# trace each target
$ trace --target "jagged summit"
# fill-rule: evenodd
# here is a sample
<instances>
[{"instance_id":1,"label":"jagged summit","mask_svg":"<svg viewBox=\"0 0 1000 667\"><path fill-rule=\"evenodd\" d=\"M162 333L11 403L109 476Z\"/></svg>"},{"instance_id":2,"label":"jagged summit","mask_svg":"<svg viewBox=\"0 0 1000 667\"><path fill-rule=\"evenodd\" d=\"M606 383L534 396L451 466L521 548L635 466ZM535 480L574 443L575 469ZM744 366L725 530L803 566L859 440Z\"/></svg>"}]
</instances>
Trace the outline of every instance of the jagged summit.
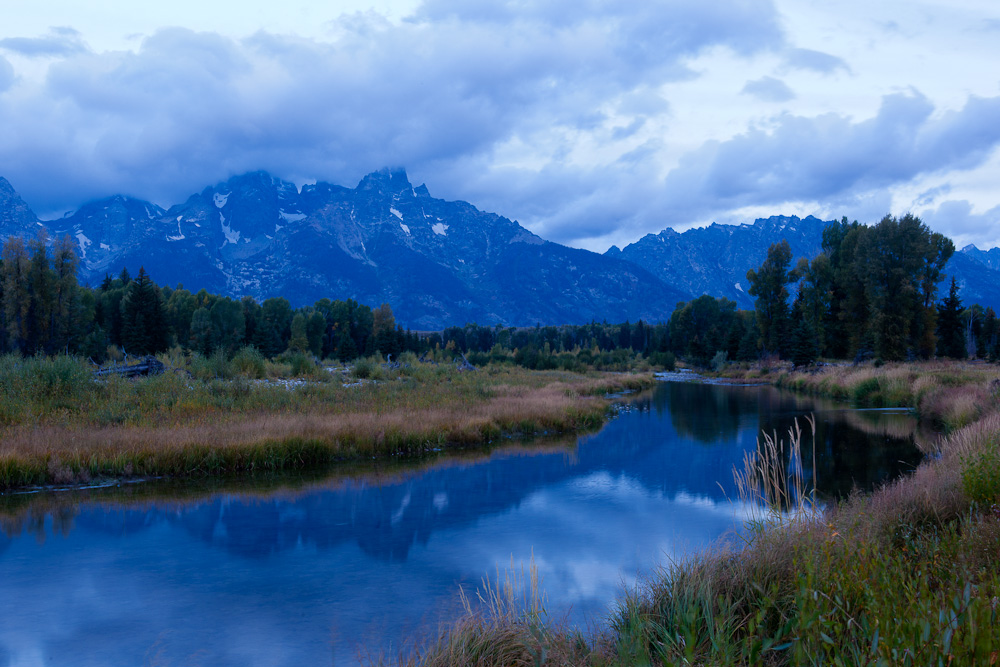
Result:
<instances>
[{"instance_id":1,"label":"jagged summit","mask_svg":"<svg viewBox=\"0 0 1000 667\"><path fill-rule=\"evenodd\" d=\"M142 266L156 282L240 297L247 294L259 300L282 295L298 307L324 298L353 299L372 305L391 303L399 323L418 329L434 329L471 322L523 325L589 322L593 320L662 320L683 295L634 264L546 242L508 218L478 210L466 202L434 199L425 184L413 188L404 169L386 168L366 175L354 189L320 182L300 188L262 171L237 175L205 188L166 210L135 198L113 197L90 203L52 225L77 240L83 280L95 285L106 274ZM0 236L21 232L15 225L3 225Z\"/></svg>"},{"instance_id":2,"label":"jagged summit","mask_svg":"<svg viewBox=\"0 0 1000 667\"><path fill-rule=\"evenodd\" d=\"M385 194L399 194L404 192L413 193L413 187L408 179L405 169L401 168L382 168L363 177L359 183L357 189L363 191L375 191Z\"/></svg>"},{"instance_id":3,"label":"jagged summit","mask_svg":"<svg viewBox=\"0 0 1000 667\"><path fill-rule=\"evenodd\" d=\"M53 235L69 234L77 243L82 281L96 284L107 274L144 267L155 282L240 297L286 296L296 307L324 299L354 299L370 305L391 303L398 322L416 329L431 330L464 323L530 325L634 320L660 321L668 319L677 302L706 294L731 298L743 308L753 308L745 272L760 265L770 244L787 238L795 257L812 257L820 252L824 222L812 217L774 216L739 225L714 224L680 233L669 228L621 248L613 246L603 255L549 243L508 218L476 209L466 202L434 199L424 184L413 188L404 169L383 169L365 176L354 189L320 181L300 188L260 170L238 175L203 189L168 209L121 194L88 203L63 219L42 223L5 179L0 178L0 238L35 235L42 226ZM954 256L945 271L959 279L964 302L1000 307L1000 296L994 286L1000 282L1000 248L986 252L969 247Z\"/></svg>"},{"instance_id":4,"label":"jagged summit","mask_svg":"<svg viewBox=\"0 0 1000 667\"><path fill-rule=\"evenodd\" d=\"M36 215L15 190L6 178L0 176L0 228L6 236L13 235L25 235L34 234L39 225L39 221Z\"/></svg>"}]
</instances>

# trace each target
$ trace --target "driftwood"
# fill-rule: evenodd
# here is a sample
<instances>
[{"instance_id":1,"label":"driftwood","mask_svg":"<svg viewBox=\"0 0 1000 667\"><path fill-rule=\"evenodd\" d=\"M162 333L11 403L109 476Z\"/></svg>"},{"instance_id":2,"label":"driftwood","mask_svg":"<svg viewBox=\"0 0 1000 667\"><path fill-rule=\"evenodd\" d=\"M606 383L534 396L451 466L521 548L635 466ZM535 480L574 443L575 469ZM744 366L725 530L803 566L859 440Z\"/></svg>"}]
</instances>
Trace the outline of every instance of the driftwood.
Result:
<instances>
[{"instance_id":1,"label":"driftwood","mask_svg":"<svg viewBox=\"0 0 1000 667\"><path fill-rule=\"evenodd\" d=\"M144 357L140 362L134 364L118 365L114 365L108 368L101 369L94 371L95 376L100 377L115 375L122 377L130 378L142 376L155 375L163 373L165 368L163 364L152 355Z\"/></svg>"},{"instance_id":2,"label":"driftwood","mask_svg":"<svg viewBox=\"0 0 1000 667\"><path fill-rule=\"evenodd\" d=\"M459 371L473 371L477 370L475 366L470 363L464 353L460 353L462 358L461 364L456 358L455 362Z\"/></svg>"}]
</instances>

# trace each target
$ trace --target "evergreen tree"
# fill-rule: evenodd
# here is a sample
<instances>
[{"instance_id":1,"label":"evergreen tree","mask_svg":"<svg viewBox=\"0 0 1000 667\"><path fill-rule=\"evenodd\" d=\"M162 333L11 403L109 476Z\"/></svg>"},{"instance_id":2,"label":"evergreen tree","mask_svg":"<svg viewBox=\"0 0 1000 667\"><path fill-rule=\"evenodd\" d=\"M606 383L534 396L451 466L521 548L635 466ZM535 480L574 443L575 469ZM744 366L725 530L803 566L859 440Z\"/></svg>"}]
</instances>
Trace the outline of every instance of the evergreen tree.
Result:
<instances>
[{"instance_id":1,"label":"evergreen tree","mask_svg":"<svg viewBox=\"0 0 1000 667\"><path fill-rule=\"evenodd\" d=\"M212 305L210 310L212 325L212 337L214 349L221 349L230 355L243 345L245 333L245 320L243 304L227 297L219 297Z\"/></svg>"},{"instance_id":2,"label":"evergreen tree","mask_svg":"<svg viewBox=\"0 0 1000 667\"><path fill-rule=\"evenodd\" d=\"M29 270L30 261L23 240L19 238L14 237L7 240L3 248L3 309L9 349L23 353L26 352L29 336L29 315L31 300Z\"/></svg>"},{"instance_id":3,"label":"evergreen tree","mask_svg":"<svg viewBox=\"0 0 1000 667\"><path fill-rule=\"evenodd\" d=\"M53 285L54 279L51 270L47 248L48 238L44 228L31 244L31 256L28 276L29 286L28 336L25 348L26 354L47 353L51 332L54 290Z\"/></svg>"},{"instance_id":4,"label":"evergreen tree","mask_svg":"<svg viewBox=\"0 0 1000 667\"><path fill-rule=\"evenodd\" d=\"M167 348L167 334L165 310L160 292L141 266L136 279L129 282L121 303L122 323L122 345L129 354L137 355L154 354Z\"/></svg>"},{"instance_id":5,"label":"evergreen tree","mask_svg":"<svg viewBox=\"0 0 1000 667\"><path fill-rule=\"evenodd\" d=\"M303 352L309 350L309 343L307 331L307 320L305 316L301 311L294 315L290 326L291 334L288 348L290 351Z\"/></svg>"},{"instance_id":6,"label":"evergreen tree","mask_svg":"<svg viewBox=\"0 0 1000 667\"><path fill-rule=\"evenodd\" d=\"M761 336L761 346L765 352L783 353L786 344L788 333L789 313L787 284L795 280L796 276L788 273L791 260L791 249L786 239L770 246L765 260L758 271L751 270L746 274L750 285L749 294L756 297L755 306L757 321Z\"/></svg>"},{"instance_id":7,"label":"evergreen tree","mask_svg":"<svg viewBox=\"0 0 1000 667\"><path fill-rule=\"evenodd\" d=\"M350 334L349 330L345 329L341 331L336 349L336 356L341 362L345 362L357 358L358 354L358 349L353 339Z\"/></svg>"},{"instance_id":8,"label":"evergreen tree","mask_svg":"<svg viewBox=\"0 0 1000 667\"><path fill-rule=\"evenodd\" d=\"M938 306L937 329L937 355L957 359L964 359L967 355L965 335L962 319L963 307L959 296L957 283L954 276L951 280L948 296Z\"/></svg>"},{"instance_id":9,"label":"evergreen tree","mask_svg":"<svg viewBox=\"0 0 1000 667\"><path fill-rule=\"evenodd\" d=\"M215 345L213 337L213 329L211 311L206 307L203 306L195 310L192 315L189 327L189 336L186 346L193 351L197 352L206 357L211 355Z\"/></svg>"},{"instance_id":10,"label":"evergreen tree","mask_svg":"<svg viewBox=\"0 0 1000 667\"><path fill-rule=\"evenodd\" d=\"M372 313L372 336L374 339L374 350L379 351L382 355L391 354L398 352L395 340L395 320L391 308L388 303L384 303ZM464 330L460 330L464 340Z\"/></svg>"},{"instance_id":11,"label":"evergreen tree","mask_svg":"<svg viewBox=\"0 0 1000 667\"><path fill-rule=\"evenodd\" d=\"M314 310L308 318L307 323L307 336L309 344L309 351L315 356L320 358L323 354L323 346L326 330L326 316L317 310Z\"/></svg>"},{"instance_id":12,"label":"evergreen tree","mask_svg":"<svg viewBox=\"0 0 1000 667\"><path fill-rule=\"evenodd\" d=\"M819 351L816 334L806 316L797 309L793 318L795 322L791 329L789 341L789 358L796 367L808 366L816 361Z\"/></svg>"},{"instance_id":13,"label":"evergreen tree","mask_svg":"<svg viewBox=\"0 0 1000 667\"><path fill-rule=\"evenodd\" d=\"M66 350L75 345L84 327L81 317L80 291L77 281L78 260L70 239L67 235L60 238L55 244L52 262L53 286L53 297L50 326L51 338L50 351Z\"/></svg>"},{"instance_id":14,"label":"evergreen tree","mask_svg":"<svg viewBox=\"0 0 1000 667\"><path fill-rule=\"evenodd\" d=\"M274 324L270 321L262 317L258 322L250 343L263 354L266 358L272 358L284 351L285 347L283 342Z\"/></svg>"}]
</instances>

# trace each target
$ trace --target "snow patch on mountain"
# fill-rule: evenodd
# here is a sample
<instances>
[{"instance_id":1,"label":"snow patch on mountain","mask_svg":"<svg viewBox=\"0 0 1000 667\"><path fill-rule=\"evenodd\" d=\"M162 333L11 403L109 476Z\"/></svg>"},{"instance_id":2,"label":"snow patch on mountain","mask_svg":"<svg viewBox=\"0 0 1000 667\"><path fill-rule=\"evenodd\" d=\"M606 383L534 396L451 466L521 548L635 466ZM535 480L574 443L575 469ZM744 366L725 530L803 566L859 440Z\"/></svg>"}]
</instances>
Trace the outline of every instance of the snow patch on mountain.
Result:
<instances>
[{"instance_id":1,"label":"snow patch on mountain","mask_svg":"<svg viewBox=\"0 0 1000 667\"><path fill-rule=\"evenodd\" d=\"M221 209L225 206L231 193L224 194L216 193L213 198L216 207Z\"/></svg>"},{"instance_id":2,"label":"snow patch on mountain","mask_svg":"<svg viewBox=\"0 0 1000 667\"><path fill-rule=\"evenodd\" d=\"M736 282L734 286L736 290L741 291L739 292L744 292L744 290L740 282Z\"/></svg>"},{"instance_id":3,"label":"snow patch on mountain","mask_svg":"<svg viewBox=\"0 0 1000 667\"><path fill-rule=\"evenodd\" d=\"M401 212L394 207L390 207L390 213L397 217L399 220L403 220L403 216Z\"/></svg>"},{"instance_id":4,"label":"snow patch on mountain","mask_svg":"<svg viewBox=\"0 0 1000 667\"><path fill-rule=\"evenodd\" d=\"M181 226L180 221L182 216L178 216L177 223L178 234L175 236L166 236L166 241L177 241L184 240L186 237L181 230Z\"/></svg>"},{"instance_id":5,"label":"snow patch on mountain","mask_svg":"<svg viewBox=\"0 0 1000 667\"><path fill-rule=\"evenodd\" d=\"M225 216L220 212L221 227L226 239L226 241L223 246L227 243L237 244L240 239L241 232L232 230L231 226L227 225L226 222Z\"/></svg>"},{"instance_id":6,"label":"snow patch on mountain","mask_svg":"<svg viewBox=\"0 0 1000 667\"><path fill-rule=\"evenodd\" d=\"M439 222L432 226L432 230L436 235L446 236L449 225L444 224Z\"/></svg>"},{"instance_id":7,"label":"snow patch on mountain","mask_svg":"<svg viewBox=\"0 0 1000 667\"><path fill-rule=\"evenodd\" d=\"M404 232L408 235L412 234L411 233L409 228L406 224L400 223L400 226Z\"/></svg>"},{"instance_id":8,"label":"snow patch on mountain","mask_svg":"<svg viewBox=\"0 0 1000 667\"><path fill-rule=\"evenodd\" d=\"M283 210L279 210L279 216L287 222L296 222L308 217L304 214L298 213L287 213Z\"/></svg>"},{"instance_id":9,"label":"snow patch on mountain","mask_svg":"<svg viewBox=\"0 0 1000 667\"><path fill-rule=\"evenodd\" d=\"M81 259L86 259L86 251L88 246L92 243L89 238L84 235L82 231L77 231L75 235L79 245L81 254Z\"/></svg>"}]
</instances>

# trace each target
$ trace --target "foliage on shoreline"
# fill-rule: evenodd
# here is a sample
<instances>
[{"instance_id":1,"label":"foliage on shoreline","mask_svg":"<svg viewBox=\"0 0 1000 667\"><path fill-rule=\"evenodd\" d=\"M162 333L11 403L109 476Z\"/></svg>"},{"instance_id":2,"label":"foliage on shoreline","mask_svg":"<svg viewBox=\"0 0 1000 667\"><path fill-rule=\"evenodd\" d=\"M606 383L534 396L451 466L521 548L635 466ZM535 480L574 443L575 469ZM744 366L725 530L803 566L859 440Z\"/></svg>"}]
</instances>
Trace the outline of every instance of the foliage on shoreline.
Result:
<instances>
[{"instance_id":1,"label":"foliage on shoreline","mask_svg":"<svg viewBox=\"0 0 1000 667\"><path fill-rule=\"evenodd\" d=\"M651 375L532 372L510 367L488 367L469 374L449 365L405 364L393 369L371 361L362 380L343 369L310 371L322 378L255 378L256 370L221 380L206 373L171 373L131 381L115 377L95 380L86 363L67 357L25 359L11 355L0 359L0 488L137 475L197 475L244 471L308 468L356 458L420 452L434 448L482 443L505 437L569 431L595 427L604 421L610 404L600 397L609 392L651 386Z\"/></svg>"},{"instance_id":2,"label":"foliage on shoreline","mask_svg":"<svg viewBox=\"0 0 1000 667\"><path fill-rule=\"evenodd\" d=\"M660 573L624 595L606 630L591 638L534 613L467 615L424 652L399 661L408 665L762 665L862 665L993 664L1000 660L1000 471L1000 397L995 394L996 367L890 365L877 369L832 369L811 375L789 374L781 383L802 390L869 401L921 403L923 413L954 429L938 445L937 456L921 465L915 472L868 495L856 495L822 513L802 513L771 526L754 525L743 543L724 545L691 561L667 564ZM965 417L969 395L983 398L974 417Z\"/></svg>"}]
</instances>

